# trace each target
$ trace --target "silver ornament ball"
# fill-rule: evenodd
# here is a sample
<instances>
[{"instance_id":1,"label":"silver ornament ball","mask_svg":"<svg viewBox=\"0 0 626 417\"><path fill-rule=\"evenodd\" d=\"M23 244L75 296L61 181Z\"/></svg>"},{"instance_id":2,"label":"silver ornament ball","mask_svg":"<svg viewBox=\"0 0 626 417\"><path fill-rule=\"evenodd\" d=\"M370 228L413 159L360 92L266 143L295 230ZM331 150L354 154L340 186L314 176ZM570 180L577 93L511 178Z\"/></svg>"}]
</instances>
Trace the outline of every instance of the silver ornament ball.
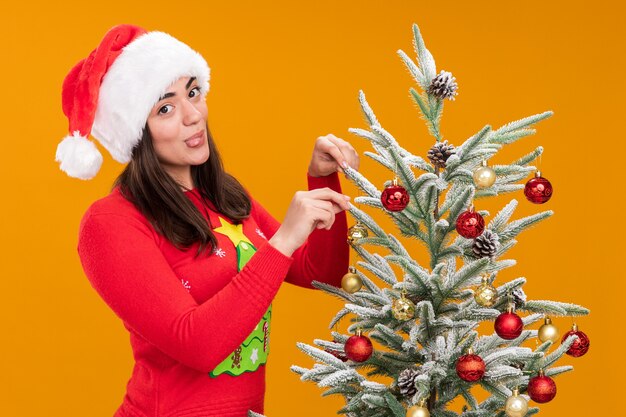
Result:
<instances>
[{"instance_id":1,"label":"silver ornament ball","mask_svg":"<svg viewBox=\"0 0 626 417\"><path fill-rule=\"evenodd\" d=\"M508 398L505 404L505 412L508 417L523 417L527 414L528 410L528 405L527 401L524 397L520 396L517 389L513 390L513 395Z\"/></svg>"},{"instance_id":2,"label":"silver ornament ball","mask_svg":"<svg viewBox=\"0 0 626 417\"><path fill-rule=\"evenodd\" d=\"M473 174L474 183L475 183L477 187L482 188L487 188L491 186L495 183L496 179L496 175L495 171L491 168L487 166L486 161L483 161L482 166L476 169Z\"/></svg>"}]
</instances>

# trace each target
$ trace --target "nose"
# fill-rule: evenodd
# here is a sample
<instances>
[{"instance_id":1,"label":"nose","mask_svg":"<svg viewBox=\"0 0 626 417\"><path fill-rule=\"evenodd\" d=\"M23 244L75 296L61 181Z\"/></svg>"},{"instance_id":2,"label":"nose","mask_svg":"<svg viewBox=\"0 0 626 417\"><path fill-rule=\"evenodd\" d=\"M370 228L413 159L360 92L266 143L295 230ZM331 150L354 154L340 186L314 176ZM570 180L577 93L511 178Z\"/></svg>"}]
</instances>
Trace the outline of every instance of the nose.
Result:
<instances>
[{"instance_id":1,"label":"nose","mask_svg":"<svg viewBox=\"0 0 626 417\"><path fill-rule=\"evenodd\" d=\"M202 114L198 108L194 104L187 100L183 100L182 108L184 116L183 121L185 125L192 125L198 123L202 118Z\"/></svg>"}]
</instances>

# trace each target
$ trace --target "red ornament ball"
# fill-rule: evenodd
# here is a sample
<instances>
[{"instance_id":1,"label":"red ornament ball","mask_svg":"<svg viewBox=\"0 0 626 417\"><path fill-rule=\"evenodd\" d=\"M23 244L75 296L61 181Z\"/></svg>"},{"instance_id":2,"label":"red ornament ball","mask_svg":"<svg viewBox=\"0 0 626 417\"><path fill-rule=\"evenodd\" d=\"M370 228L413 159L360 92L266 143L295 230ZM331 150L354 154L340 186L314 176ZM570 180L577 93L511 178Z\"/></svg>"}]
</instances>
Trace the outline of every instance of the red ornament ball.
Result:
<instances>
[{"instance_id":1,"label":"red ornament ball","mask_svg":"<svg viewBox=\"0 0 626 417\"><path fill-rule=\"evenodd\" d=\"M555 383L553 379L540 373L541 374L530 379L528 387L528 394L532 400L538 403L545 403L551 401L555 397L557 392L557 388Z\"/></svg>"},{"instance_id":2,"label":"red ornament ball","mask_svg":"<svg viewBox=\"0 0 626 417\"><path fill-rule=\"evenodd\" d=\"M531 202L537 204L542 204L546 202L551 198L553 191L552 185L547 179L540 176L540 173L537 173L536 177L531 179L527 182L525 186L524 193L527 199Z\"/></svg>"},{"instance_id":3,"label":"red ornament ball","mask_svg":"<svg viewBox=\"0 0 626 417\"><path fill-rule=\"evenodd\" d=\"M465 238L471 239L475 238L479 236L483 233L485 226L484 220L482 216L478 213L470 209L460 214L457 219L456 225L456 229L459 234L460 235Z\"/></svg>"},{"instance_id":4,"label":"red ornament ball","mask_svg":"<svg viewBox=\"0 0 626 417\"><path fill-rule=\"evenodd\" d=\"M331 354L337 358L344 362L346 362L348 359L347 355L343 352L337 350L331 349L325 348L327 349L324 349L326 352Z\"/></svg>"},{"instance_id":5,"label":"red ornament ball","mask_svg":"<svg viewBox=\"0 0 626 417\"><path fill-rule=\"evenodd\" d=\"M485 372L485 364L483 360L479 355L473 354L466 354L459 358L456 364L456 371L458 376L463 380L467 382L474 382L480 380L483 376Z\"/></svg>"},{"instance_id":6,"label":"red ornament ball","mask_svg":"<svg viewBox=\"0 0 626 417\"><path fill-rule=\"evenodd\" d=\"M353 335L346 341L345 345L344 350L348 358L349 359L356 362L363 362L367 360L371 355L373 351L373 346L369 338L365 336L359 335Z\"/></svg>"},{"instance_id":7,"label":"red ornament ball","mask_svg":"<svg viewBox=\"0 0 626 417\"><path fill-rule=\"evenodd\" d=\"M495 331L500 337L507 340L511 340L516 338L520 336L523 330L523 323L521 318L516 314L512 312L502 312L497 318L494 325Z\"/></svg>"},{"instance_id":8,"label":"red ornament ball","mask_svg":"<svg viewBox=\"0 0 626 417\"><path fill-rule=\"evenodd\" d=\"M573 342L569 349L566 353L571 356L575 357L579 357L585 355L589 349L590 345L590 341L587 335L583 332L579 330L575 327L564 335L562 339L562 343L571 335L577 335L578 339Z\"/></svg>"},{"instance_id":9,"label":"red ornament ball","mask_svg":"<svg viewBox=\"0 0 626 417\"><path fill-rule=\"evenodd\" d=\"M399 185L398 186L395 180L393 184L389 186L384 189L381 195L381 201L384 207L388 210L394 212L398 212L403 210L408 205L409 201L409 195L406 189Z\"/></svg>"}]
</instances>

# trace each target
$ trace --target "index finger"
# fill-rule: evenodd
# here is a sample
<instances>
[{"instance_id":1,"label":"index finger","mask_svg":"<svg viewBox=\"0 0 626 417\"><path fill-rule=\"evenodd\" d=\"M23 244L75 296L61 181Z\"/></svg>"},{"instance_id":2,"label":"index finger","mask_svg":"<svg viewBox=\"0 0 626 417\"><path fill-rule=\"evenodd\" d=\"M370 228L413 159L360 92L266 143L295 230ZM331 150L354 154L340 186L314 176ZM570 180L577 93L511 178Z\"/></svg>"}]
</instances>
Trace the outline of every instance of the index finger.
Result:
<instances>
[{"instance_id":1,"label":"index finger","mask_svg":"<svg viewBox=\"0 0 626 417\"><path fill-rule=\"evenodd\" d=\"M342 168L344 163L347 163L346 157L343 153L341 148L335 140L326 136L325 138L328 142L326 144L322 143L322 150L328 154L336 161L340 168Z\"/></svg>"},{"instance_id":2,"label":"index finger","mask_svg":"<svg viewBox=\"0 0 626 417\"><path fill-rule=\"evenodd\" d=\"M328 137L328 140L337 146L342 155L344 161L352 168L358 169L358 153L350 143L340 138L334 137Z\"/></svg>"},{"instance_id":3,"label":"index finger","mask_svg":"<svg viewBox=\"0 0 626 417\"><path fill-rule=\"evenodd\" d=\"M344 209L344 210L349 208L348 202L350 199L350 197L335 191L327 187L323 188L311 190L309 192L312 198L316 198L319 199L333 202Z\"/></svg>"}]
</instances>

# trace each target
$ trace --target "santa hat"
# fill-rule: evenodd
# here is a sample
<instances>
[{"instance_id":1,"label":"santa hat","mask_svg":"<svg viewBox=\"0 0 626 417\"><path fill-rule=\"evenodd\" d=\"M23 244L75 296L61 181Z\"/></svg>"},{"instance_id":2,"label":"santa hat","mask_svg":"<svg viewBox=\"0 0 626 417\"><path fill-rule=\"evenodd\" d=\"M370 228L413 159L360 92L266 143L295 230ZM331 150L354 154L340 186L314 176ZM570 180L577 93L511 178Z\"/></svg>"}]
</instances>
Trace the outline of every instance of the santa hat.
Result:
<instances>
[{"instance_id":1,"label":"santa hat","mask_svg":"<svg viewBox=\"0 0 626 417\"><path fill-rule=\"evenodd\" d=\"M148 32L141 28L131 25L118 25L109 30L97 48L72 68L63 83L62 96L63 113L69 118L69 134L58 144L55 161L60 162L60 169L72 177L88 180L96 175L102 165L102 156L94 144L87 138L91 133L117 161L124 164L131 160L132 150L140 141L150 111L171 85L181 77L196 77L203 97L209 90L210 69L202 56L185 44L165 33L156 31Z\"/></svg>"}]
</instances>

